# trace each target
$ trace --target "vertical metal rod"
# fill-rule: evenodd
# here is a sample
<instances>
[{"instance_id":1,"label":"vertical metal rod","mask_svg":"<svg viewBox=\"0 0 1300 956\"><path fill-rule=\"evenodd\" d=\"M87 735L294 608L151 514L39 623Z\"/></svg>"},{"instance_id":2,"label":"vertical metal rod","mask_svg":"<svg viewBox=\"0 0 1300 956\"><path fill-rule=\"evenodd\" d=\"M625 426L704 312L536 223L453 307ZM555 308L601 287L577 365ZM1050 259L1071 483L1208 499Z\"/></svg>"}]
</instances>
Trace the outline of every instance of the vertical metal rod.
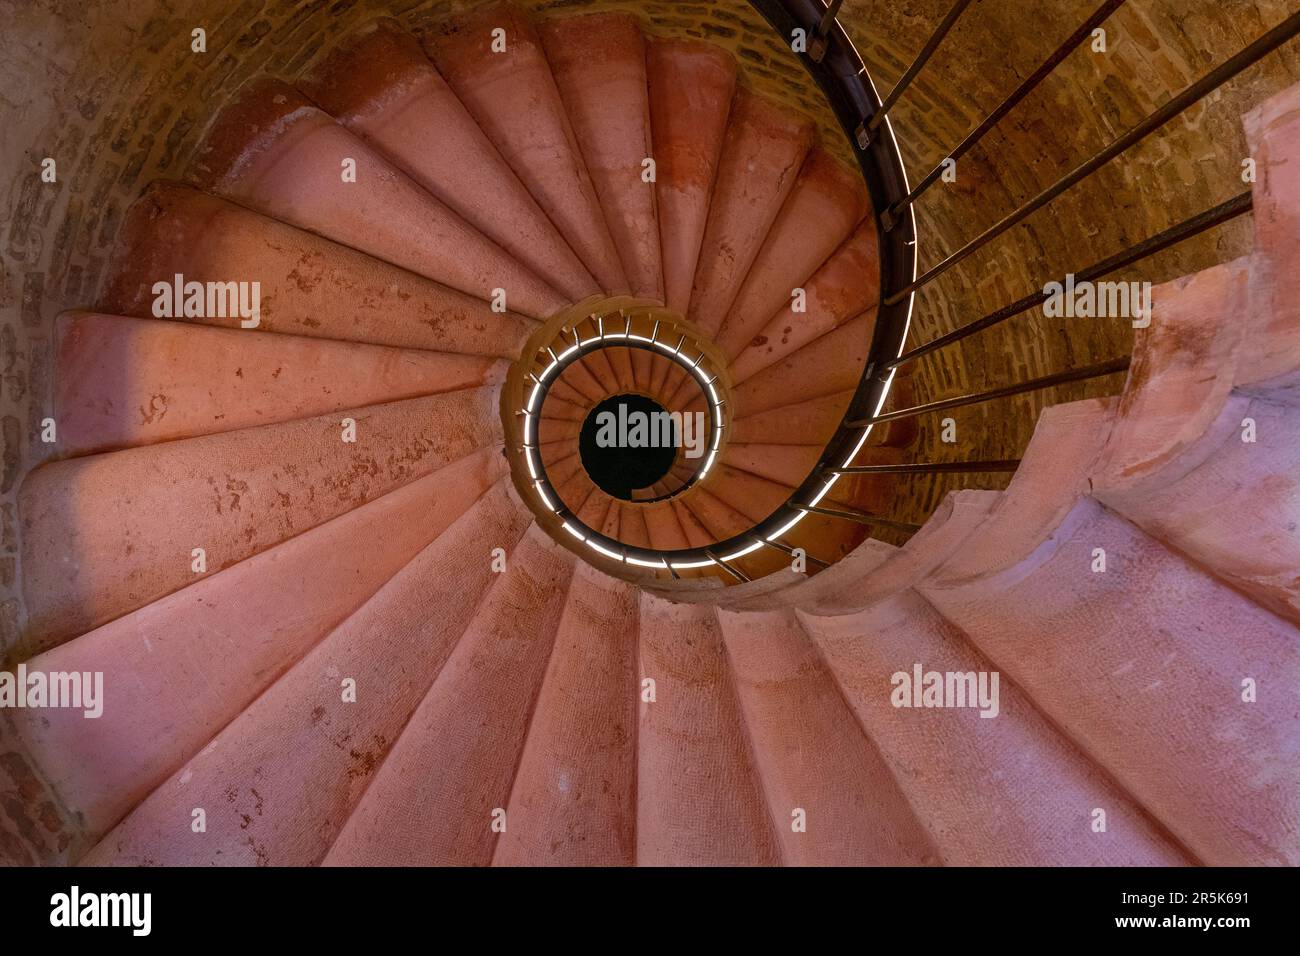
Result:
<instances>
[{"instance_id":1,"label":"vertical metal rod","mask_svg":"<svg viewBox=\"0 0 1300 956\"><path fill-rule=\"evenodd\" d=\"M969 5L972 0L955 0L949 11L937 27L911 65L895 85L880 107L866 125L866 137L869 141L890 110L915 77L922 69L960 16Z\"/></svg>"},{"instance_id":2,"label":"vertical metal rod","mask_svg":"<svg viewBox=\"0 0 1300 956\"><path fill-rule=\"evenodd\" d=\"M742 583L748 583L751 579L741 571L727 562L718 557L712 550L705 548L705 554L716 564Z\"/></svg>"},{"instance_id":3,"label":"vertical metal rod","mask_svg":"<svg viewBox=\"0 0 1300 956\"><path fill-rule=\"evenodd\" d=\"M783 552L791 557L795 557L795 549L775 540L759 538L761 542ZM823 561L808 553L806 549L803 549L805 559L810 562L823 569L830 567L830 563Z\"/></svg>"},{"instance_id":4,"label":"vertical metal rod","mask_svg":"<svg viewBox=\"0 0 1300 956\"><path fill-rule=\"evenodd\" d=\"M1245 191L1229 200L1123 250L1074 274L1076 283L1095 280L1157 253L1184 240L1230 220L1251 210L1253 201L1250 191ZM1027 296L939 337L903 353L896 358L881 364L881 372L902 365L998 324L1045 302L1050 296L1045 290Z\"/></svg>"},{"instance_id":5,"label":"vertical metal rod","mask_svg":"<svg viewBox=\"0 0 1300 956\"><path fill-rule=\"evenodd\" d=\"M948 153L946 158L926 175L908 195L891 206L884 218L885 229L890 229L903 209L913 202L942 176L947 160L957 160L978 142L982 137L1040 84L1077 46L1091 37L1093 31L1127 0L1105 0L1089 18L1072 34L1014 91L973 130L969 133Z\"/></svg>"},{"instance_id":6,"label":"vertical metal rod","mask_svg":"<svg viewBox=\"0 0 1300 956\"><path fill-rule=\"evenodd\" d=\"M885 298L885 305L897 305L910 293L924 286L1097 170L1103 165L1145 138L1174 117L1296 35L1300 30L1300 12L1296 12L1235 55L1172 98L1129 131L1030 200L957 250L917 279Z\"/></svg>"},{"instance_id":7,"label":"vertical metal rod","mask_svg":"<svg viewBox=\"0 0 1300 956\"><path fill-rule=\"evenodd\" d=\"M828 37L830 30L836 19L843 0L832 0L820 19L817 28L808 48L809 57L815 62L821 63L828 48Z\"/></svg>"},{"instance_id":8,"label":"vertical metal rod","mask_svg":"<svg viewBox=\"0 0 1300 956\"><path fill-rule=\"evenodd\" d=\"M834 469L834 473L842 475L951 473L982 472L1014 472L1020 464L1020 459L1006 459L1002 460L977 460L953 462L930 462L903 464L851 466Z\"/></svg>"},{"instance_id":9,"label":"vertical metal rod","mask_svg":"<svg viewBox=\"0 0 1300 956\"><path fill-rule=\"evenodd\" d=\"M838 518L868 525L877 525L911 533L919 530L920 525L881 518L864 512L827 508L816 506L809 506L795 505L800 510L809 513Z\"/></svg>"},{"instance_id":10,"label":"vertical metal rod","mask_svg":"<svg viewBox=\"0 0 1300 956\"><path fill-rule=\"evenodd\" d=\"M864 427L868 425L912 417L929 412L967 405L1038 390L1062 384L1119 373L1127 370L1131 361L1131 357L1125 356L1094 365L1060 372L1027 381L982 392L965 395L902 409L872 417L845 423L850 427Z\"/></svg>"}]
</instances>

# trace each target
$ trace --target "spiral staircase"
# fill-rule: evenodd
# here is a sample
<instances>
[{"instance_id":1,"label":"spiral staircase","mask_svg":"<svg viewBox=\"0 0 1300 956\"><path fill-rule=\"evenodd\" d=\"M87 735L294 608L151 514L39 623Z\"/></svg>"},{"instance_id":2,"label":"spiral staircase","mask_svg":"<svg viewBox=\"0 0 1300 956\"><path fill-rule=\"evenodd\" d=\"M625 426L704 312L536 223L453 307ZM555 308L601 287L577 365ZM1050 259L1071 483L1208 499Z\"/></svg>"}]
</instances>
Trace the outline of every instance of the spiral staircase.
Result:
<instances>
[{"instance_id":1,"label":"spiral staircase","mask_svg":"<svg viewBox=\"0 0 1300 956\"><path fill-rule=\"evenodd\" d=\"M954 491L920 529L888 518L917 436L906 369L880 377L870 365L885 305L879 202L805 119L744 86L732 55L704 41L649 37L627 13L532 18L502 4L474 7L417 36L382 18L347 37L294 82L256 80L214 118L184 180L154 182L127 213L100 300L59 320L55 386L56 457L27 475L20 496L27 669L104 673L105 711L11 709L0 715L6 767L23 780L28 839L11 861L95 865L1300 865L1300 312L1289 290L1300 242L1300 88L1271 98L1245 119L1255 158L1252 254L1159 287L1120 394L1049 407L1005 491ZM622 498L600 486L584 466L580 433L597 406L621 395L708 415L707 455L675 458L662 477ZM970 708L897 708L890 677L918 666L944 672L998 672L1002 691L995 719ZM156 316L157 282L259 282L260 314Z\"/></svg>"}]
</instances>

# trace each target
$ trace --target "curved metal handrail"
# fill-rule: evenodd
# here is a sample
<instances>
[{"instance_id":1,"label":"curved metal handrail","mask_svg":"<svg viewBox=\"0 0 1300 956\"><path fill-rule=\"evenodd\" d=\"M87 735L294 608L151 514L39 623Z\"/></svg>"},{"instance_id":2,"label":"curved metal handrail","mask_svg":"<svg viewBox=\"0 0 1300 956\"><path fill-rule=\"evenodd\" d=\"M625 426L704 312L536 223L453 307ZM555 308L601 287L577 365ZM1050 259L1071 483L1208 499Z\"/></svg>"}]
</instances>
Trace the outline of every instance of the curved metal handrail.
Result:
<instances>
[{"instance_id":1,"label":"curved metal handrail","mask_svg":"<svg viewBox=\"0 0 1300 956\"><path fill-rule=\"evenodd\" d=\"M750 529L704 547L670 550L639 548L610 538L584 524L558 497L528 433L529 425L562 367L593 351L616 344L657 351L653 341L607 340L603 336L580 342L564 353L563 365L553 365L531 391L526 407L523 450L532 484L544 505L570 535L610 560L670 572L715 567L744 580L730 562L765 546L785 547L776 541L811 514L866 442L875 424L853 425L853 421L876 415L883 408L895 371L883 365L903 352L910 318L912 295L893 305L885 301L916 278L916 223L909 207L888 232L881 226L886 213L908 196L909 188L901 156L887 117L867 144L857 132L872 122L882 102L850 40L818 0L751 0L752 5L790 44L799 29L818 39L817 59L807 53L795 53L822 90L854 150L868 190L876 224L881 281L874 332L861 379L839 425L808 476L780 507ZM725 424L717 419L715 406L713 456Z\"/></svg>"}]
</instances>

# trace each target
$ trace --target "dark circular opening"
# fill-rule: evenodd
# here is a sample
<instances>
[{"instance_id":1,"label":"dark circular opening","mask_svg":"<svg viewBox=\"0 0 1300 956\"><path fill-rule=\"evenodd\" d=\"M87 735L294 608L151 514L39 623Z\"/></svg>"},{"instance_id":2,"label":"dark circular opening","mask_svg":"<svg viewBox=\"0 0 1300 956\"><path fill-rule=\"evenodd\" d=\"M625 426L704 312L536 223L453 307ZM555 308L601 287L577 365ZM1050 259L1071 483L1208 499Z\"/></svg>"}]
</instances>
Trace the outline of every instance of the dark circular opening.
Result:
<instances>
[{"instance_id":1,"label":"dark circular opening","mask_svg":"<svg viewBox=\"0 0 1300 956\"><path fill-rule=\"evenodd\" d=\"M668 430L662 427L668 412L658 403L641 395L623 394L606 399L593 408L582 426L579 447L582 463L594 483L612 497L632 501L632 491L649 487L669 473L676 456L676 446Z\"/></svg>"}]
</instances>

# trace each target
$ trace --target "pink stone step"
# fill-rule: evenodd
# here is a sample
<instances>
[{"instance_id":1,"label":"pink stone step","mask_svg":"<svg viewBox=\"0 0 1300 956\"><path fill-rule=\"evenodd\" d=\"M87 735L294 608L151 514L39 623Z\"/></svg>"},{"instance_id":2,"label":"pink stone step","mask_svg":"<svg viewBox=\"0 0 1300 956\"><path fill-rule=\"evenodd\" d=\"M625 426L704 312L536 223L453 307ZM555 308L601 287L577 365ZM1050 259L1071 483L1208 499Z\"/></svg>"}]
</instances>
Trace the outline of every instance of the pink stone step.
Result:
<instances>
[{"instance_id":1,"label":"pink stone step","mask_svg":"<svg viewBox=\"0 0 1300 956\"><path fill-rule=\"evenodd\" d=\"M563 611L574 564L573 556L534 525L516 548L507 571L487 593L465 631L324 859L325 865L486 865L491 862L498 835L493 829L494 812L508 808L514 778Z\"/></svg>"},{"instance_id":2,"label":"pink stone step","mask_svg":"<svg viewBox=\"0 0 1300 956\"><path fill-rule=\"evenodd\" d=\"M823 149L814 149L804 162L794 186L776 218L718 332L716 344L729 359L736 358L776 313L790 309L794 289L803 288L869 213L870 203L860 172L843 165ZM873 221L864 225L875 228Z\"/></svg>"},{"instance_id":3,"label":"pink stone step","mask_svg":"<svg viewBox=\"0 0 1300 956\"><path fill-rule=\"evenodd\" d=\"M847 555L813 576L790 582L789 586L773 592L743 598L728 605L739 611L764 611L791 608L815 609L821 606L827 606L846 595L852 595L861 587L861 582L893 556L899 549L895 546L873 538L867 538Z\"/></svg>"},{"instance_id":4,"label":"pink stone step","mask_svg":"<svg viewBox=\"0 0 1300 956\"><path fill-rule=\"evenodd\" d=\"M1037 706L1206 865L1295 865L1300 859L1300 809L1294 800L1294 768L1300 760L1300 715L1288 690L1300 684L1300 631L1204 573L1090 499L1083 499L1048 540L1021 563L993 575L957 580L938 578L919 586L928 599L1036 702ZM1258 701L1243 702L1243 682L1248 678L1258 686ZM1106 553L1106 571L1093 572L1099 547Z\"/></svg>"},{"instance_id":5,"label":"pink stone step","mask_svg":"<svg viewBox=\"0 0 1300 956\"><path fill-rule=\"evenodd\" d=\"M659 236L654 184L643 178L643 161L652 157L646 62L646 45L635 17L621 13L600 13L577 17L557 17L545 20L540 29L545 52L633 295L663 302Z\"/></svg>"},{"instance_id":6,"label":"pink stone step","mask_svg":"<svg viewBox=\"0 0 1300 956\"><path fill-rule=\"evenodd\" d=\"M1300 535L1297 531L1296 501L1300 500L1300 420L1293 405L1235 395L1196 447L1155 471L1141 472L1116 480L1107 475L1094 484L1097 499L1261 605L1300 625ZM1258 438L1255 444L1243 442L1243 422L1251 420Z\"/></svg>"},{"instance_id":7,"label":"pink stone step","mask_svg":"<svg viewBox=\"0 0 1300 956\"><path fill-rule=\"evenodd\" d=\"M941 567L944 577L965 577L992 572L1015 564L1039 546L1062 522L1082 496L1088 493L1091 474L1114 423L1117 403L1114 397L1079 401L1047 407L1042 413L1020 463L1005 491L992 500L985 519Z\"/></svg>"},{"instance_id":8,"label":"pink stone step","mask_svg":"<svg viewBox=\"0 0 1300 956\"><path fill-rule=\"evenodd\" d=\"M329 635L109 833L81 862L90 865L315 865L323 860L358 801L367 793L390 750L474 618L481 596L502 579L492 572L491 547L510 551L532 521L531 513L500 483ZM205 809L206 833L191 831L193 809ZM345 700L344 680L355 680L355 703Z\"/></svg>"},{"instance_id":9,"label":"pink stone step","mask_svg":"<svg viewBox=\"0 0 1300 956\"><path fill-rule=\"evenodd\" d=\"M1294 277L1300 265L1300 178L1296 157L1300 155L1300 87L1290 86L1242 117L1251 158L1256 161L1256 179L1252 189L1254 241L1245 323L1225 318L1225 323L1241 329L1241 349L1234 380L1241 385L1267 385L1293 403L1300 401L1300 302L1293 293Z\"/></svg>"},{"instance_id":10,"label":"pink stone step","mask_svg":"<svg viewBox=\"0 0 1300 956\"><path fill-rule=\"evenodd\" d=\"M621 541L622 506L620 502L611 498L603 522L597 529L606 537L616 541Z\"/></svg>"},{"instance_id":11,"label":"pink stone step","mask_svg":"<svg viewBox=\"0 0 1300 956\"><path fill-rule=\"evenodd\" d=\"M485 302L365 254L182 185L161 182L151 185L126 213L98 308L107 313L152 318L156 283L182 275L186 281L260 283L260 331L514 359L538 323L516 313L495 313ZM181 317L177 321L240 328L240 317Z\"/></svg>"},{"instance_id":12,"label":"pink stone step","mask_svg":"<svg viewBox=\"0 0 1300 956\"><path fill-rule=\"evenodd\" d=\"M891 771L874 744L863 733L811 641L790 611L744 614L718 612L745 725L749 731L755 763L782 848L783 863L796 866L873 866L932 865L940 860L932 837L916 819Z\"/></svg>"},{"instance_id":13,"label":"pink stone step","mask_svg":"<svg viewBox=\"0 0 1300 956\"><path fill-rule=\"evenodd\" d=\"M1104 504L1278 614L1300 623L1300 536L1296 533L1294 504L1300 491L1300 418L1281 388L1232 389L1240 331L1234 315L1246 293L1247 265L1240 259L1155 288L1151 327L1138 331L1132 369L1102 461L1089 474L1092 491ZM1256 442L1245 442L1248 420L1253 423Z\"/></svg>"},{"instance_id":14,"label":"pink stone step","mask_svg":"<svg viewBox=\"0 0 1300 956\"><path fill-rule=\"evenodd\" d=\"M642 350L635 350L624 347L611 347L603 350L616 375L620 391L632 390L636 388L636 377L634 361L634 353L638 353Z\"/></svg>"},{"instance_id":15,"label":"pink stone step","mask_svg":"<svg viewBox=\"0 0 1300 956\"><path fill-rule=\"evenodd\" d=\"M812 143L812 124L808 119L741 87L737 90L719 160L706 230L700 249L687 317L709 335L716 334L796 181L800 167Z\"/></svg>"},{"instance_id":16,"label":"pink stone step","mask_svg":"<svg viewBox=\"0 0 1300 956\"><path fill-rule=\"evenodd\" d=\"M737 384L851 319L877 306L879 295L879 263L874 218L866 218L839 248L802 286L805 292L804 312L794 312L794 298L783 302L766 323L758 328L735 357L730 369L732 384Z\"/></svg>"},{"instance_id":17,"label":"pink stone step","mask_svg":"<svg viewBox=\"0 0 1300 956\"><path fill-rule=\"evenodd\" d=\"M642 506L640 510L645 521L651 547L659 551L685 549L691 546L676 516L670 501L664 500Z\"/></svg>"},{"instance_id":18,"label":"pink stone step","mask_svg":"<svg viewBox=\"0 0 1300 956\"><path fill-rule=\"evenodd\" d=\"M704 484L709 492L749 518L751 525L763 520L784 503L792 492L794 488L724 465L718 465L706 478Z\"/></svg>"},{"instance_id":19,"label":"pink stone step","mask_svg":"<svg viewBox=\"0 0 1300 956\"><path fill-rule=\"evenodd\" d=\"M636 733L638 690L637 643L638 601L634 589L579 563L572 579L547 670L509 800L507 830L499 836L492 862L495 866L545 865L624 866L634 864L636 836Z\"/></svg>"},{"instance_id":20,"label":"pink stone step","mask_svg":"<svg viewBox=\"0 0 1300 956\"><path fill-rule=\"evenodd\" d=\"M782 486L787 496L811 475L823 450L805 445L760 445L731 443L727 446L722 460L726 466ZM829 505L837 502L872 514L887 515L893 506L897 487L897 475L881 474L842 477L823 500ZM906 458L899 449L866 446L855 459L854 465L900 464Z\"/></svg>"},{"instance_id":21,"label":"pink stone step","mask_svg":"<svg viewBox=\"0 0 1300 956\"><path fill-rule=\"evenodd\" d=\"M1249 263L1239 259L1157 286L1152 293L1152 315L1148 328L1136 330L1132 363L1115 421L1115 432L1108 444L1104 469L1120 480L1140 479L1193 449L1218 420L1233 389L1234 358L1239 346L1240 328L1232 317L1248 294Z\"/></svg>"},{"instance_id":22,"label":"pink stone step","mask_svg":"<svg viewBox=\"0 0 1300 956\"><path fill-rule=\"evenodd\" d=\"M556 485L556 494L574 513L578 512L596 487L584 469L580 467L561 484Z\"/></svg>"},{"instance_id":23,"label":"pink stone step","mask_svg":"<svg viewBox=\"0 0 1300 956\"><path fill-rule=\"evenodd\" d=\"M285 222L309 230L489 302L498 288L506 291L506 307L534 318L545 318L567 304L567 299L390 163L382 154L307 102L299 93L277 81L262 80L245 89L237 100L225 108L208 134L190 173L198 186ZM356 182L345 182L343 160L356 160Z\"/></svg>"},{"instance_id":24,"label":"pink stone step","mask_svg":"<svg viewBox=\"0 0 1300 956\"><path fill-rule=\"evenodd\" d=\"M561 377L552 381L548 394L548 398L552 396L558 397L571 404L589 410L593 400L563 380L563 374Z\"/></svg>"},{"instance_id":25,"label":"pink stone step","mask_svg":"<svg viewBox=\"0 0 1300 956\"><path fill-rule=\"evenodd\" d=\"M984 718L979 707L894 707L901 688L893 675L912 675L919 664L923 672L987 673L986 690L998 663L983 658L962 633L912 591L906 591L868 610L839 618L799 614L799 620L816 643L861 726L879 748L908 804L930 832L943 864L956 866L1177 865L1189 862L1133 800L1035 709L1033 701L1008 672L998 674L997 716ZM1092 832L1095 807L1106 812L1106 832Z\"/></svg>"},{"instance_id":26,"label":"pink stone step","mask_svg":"<svg viewBox=\"0 0 1300 956\"><path fill-rule=\"evenodd\" d=\"M439 22L421 37L426 51L438 69L606 293L612 295L627 294L630 288L579 146L535 28L526 14L509 3L480 6ZM505 51L492 52L493 30L504 30Z\"/></svg>"},{"instance_id":27,"label":"pink stone step","mask_svg":"<svg viewBox=\"0 0 1300 956\"><path fill-rule=\"evenodd\" d=\"M68 456L192 437L325 414L351 408L486 385L500 385L509 366L502 360L218 328L196 327L177 322L72 311L58 318L54 405L58 429L57 451Z\"/></svg>"},{"instance_id":28,"label":"pink stone step","mask_svg":"<svg viewBox=\"0 0 1300 956\"><path fill-rule=\"evenodd\" d=\"M549 472L558 467L560 463L577 457L577 449L565 439L540 444L538 448L542 464Z\"/></svg>"},{"instance_id":29,"label":"pink stone step","mask_svg":"<svg viewBox=\"0 0 1300 956\"><path fill-rule=\"evenodd\" d=\"M554 384L562 383L568 386L581 397L582 401L594 405L608 396L605 386L597 379L586 359L581 359L565 367L560 373L558 378L553 380ZM575 399L568 399L580 405Z\"/></svg>"},{"instance_id":30,"label":"pink stone step","mask_svg":"<svg viewBox=\"0 0 1300 956\"><path fill-rule=\"evenodd\" d=\"M809 445L752 444L729 442L721 459L729 466L792 488L797 487L807 478L822 454L822 449ZM837 491L843 480L835 486Z\"/></svg>"},{"instance_id":31,"label":"pink stone step","mask_svg":"<svg viewBox=\"0 0 1300 956\"><path fill-rule=\"evenodd\" d=\"M30 660L33 671L103 672L106 697L102 718L86 721L78 710L12 711L18 733L40 757L41 772L58 791L62 803L80 816L87 835L95 841L215 736L283 672L351 614L473 504L506 470L505 460L492 449L485 449Z\"/></svg>"},{"instance_id":32,"label":"pink stone step","mask_svg":"<svg viewBox=\"0 0 1300 956\"><path fill-rule=\"evenodd\" d=\"M603 349L584 356L578 363L587 369L598 383L601 390L601 398L614 394L618 394L620 390L620 384L609 357Z\"/></svg>"},{"instance_id":33,"label":"pink stone step","mask_svg":"<svg viewBox=\"0 0 1300 956\"><path fill-rule=\"evenodd\" d=\"M666 384L673 369L681 369L677 363L660 355L647 352L649 371L648 384L646 390L650 396L663 403L669 394L666 390ZM680 378L684 378L689 374L682 370Z\"/></svg>"},{"instance_id":34,"label":"pink stone step","mask_svg":"<svg viewBox=\"0 0 1300 956\"><path fill-rule=\"evenodd\" d=\"M684 865L775 865L781 861L781 850L751 756L751 742L730 676L721 628L712 608L673 604L645 594L640 601L640 677L654 681L654 703L641 702L638 738L637 864L649 866Z\"/></svg>"},{"instance_id":35,"label":"pink stone step","mask_svg":"<svg viewBox=\"0 0 1300 956\"><path fill-rule=\"evenodd\" d=\"M868 557L859 567L862 573L854 583L844 581L843 587L832 592L804 595L799 607L820 614L846 614L867 608L923 581L941 569L965 548L978 546L978 533L1000 493L980 490L963 490L949 493L921 529L902 546L889 554L886 560L880 562Z\"/></svg>"},{"instance_id":36,"label":"pink stone step","mask_svg":"<svg viewBox=\"0 0 1300 956\"><path fill-rule=\"evenodd\" d=\"M635 547L646 548L652 547L649 531L642 506L625 502L619 504L620 515L618 540Z\"/></svg>"},{"instance_id":37,"label":"pink stone step","mask_svg":"<svg viewBox=\"0 0 1300 956\"><path fill-rule=\"evenodd\" d=\"M195 582L192 549L205 548L207 573L214 573L501 439L497 389L485 387L242 430L52 463L29 474L21 490L19 504L23 527L24 588L29 614L27 638L34 653ZM343 442L343 418L356 421L356 442Z\"/></svg>"},{"instance_id":38,"label":"pink stone step","mask_svg":"<svg viewBox=\"0 0 1300 956\"><path fill-rule=\"evenodd\" d=\"M661 375L654 383L656 395L661 396L661 403L673 411L673 405L679 410L688 403L697 401L702 394L698 382L693 375L677 362L666 362Z\"/></svg>"},{"instance_id":39,"label":"pink stone step","mask_svg":"<svg viewBox=\"0 0 1300 956\"><path fill-rule=\"evenodd\" d=\"M587 500L577 512L577 517L588 527L598 531L604 527L607 515L614 504L613 500L597 487L589 495Z\"/></svg>"},{"instance_id":40,"label":"pink stone step","mask_svg":"<svg viewBox=\"0 0 1300 956\"><path fill-rule=\"evenodd\" d=\"M850 321L752 376L733 389L733 416L742 419L783 406L800 403L856 388L860 380L870 343L875 318L874 311Z\"/></svg>"},{"instance_id":41,"label":"pink stone step","mask_svg":"<svg viewBox=\"0 0 1300 956\"><path fill-rule=\"evenodd\" d=\"M581 422L585 421L588 412L586 408L561 398L553 392L548 392L540 413L542 418Z\"/></svg>"},{"instance_id":42,"label":"pink stone step","mask_svg":"<svg viewBox=\"0 0 1300 956\"><path fill-rule=\"evenodd\" d=\"M683 501L673 500L671 504L690 547L694 548L710 546L714 541L714 537Z\"/></svg>"},{"instance_id":43,"label":"pink stone step","mask_svg":"<svg viewBox=\"0 0 1300 956\"><path fill-rule=\"evenodd\" d=\"M536 428L539 443L564 442L575 444L582 428L582 422L565 419L544 417L539 419Z\"/></svg>"},{"instance_id":44,"label":"pink stone step","mask_svg":"<svg viewBox=\"0 0 1300 956\"><path fill-rule=\"evenodd\" d=\"M843 419L853 394L851 389L812 399L784 404L744 417L737 417L731 424L728 439L733 442L764 444L808 445L823 449Z\"/></svg>"},{"instance_id":45,"label":"pink stone step","mask_svg":"<svg viewBox=\"0 0 1300 956\"><path fill-rule=\"evenodd\" d=\"M666 306L684 316L689 307L694 276L709 213L712 192L735 87L737 68L732 55L709 43L686 40L651 39L647 45L647 67L653 143L657 177L656 185Z\"/></svg>"},{"instance_id":46,"label":"pink stone step","mask_svg":"<svg viewBox=\"0 0 1300 956\"><path fill-rule=\"evenodd\" d=\"M698 460L691 460L680 457L670 471L670 475L674 482L678 484L684 484L691 480L696 474L698 469Z\"/></svg>"},{"instance_id":47,"label":"pink stone step","mask_svg":"<svg viewBox=\"0 0 1300 956\"><path fill-rule=\"evenodd\" d=\"M749 517L715 495L708 489L701 485L696 485L680 500L682 505L691 512L699 524L706 528L713 541L721 541L750 528L755 523Z\"/></svg>"},{"instance_id":48,"label":"pink stone step","mask_svg":"<svg viewBox=\"0 0 1300 956\"><path fill-rule=\"evenodd\" d=\"M682 593L659 587L651 587L646 590L678 603L711 605L720 610L735 608L749 601L780 592L808 579L804 573L794 571L786 565L747 582L730 584L717 593L705 590ZM753 555L737 560L741 562L753 562ZM716 572L724 577L726 572Z\"/></svg>"},{"instance_id":49,"label":"pink stone step","mask_svg":"<svg viewBox=\"0 0 1300 956\"><path fill-rule=\"evenodd\" d=\"M632 370L633 391L648 391L654 377L654 354L643 349L629 349L629 360Z\"/></svg>"},{"instance_id":50,"label":"pink stone step","mask_svg":"<svg viewBox=\"0 0 1300 956\"><path fill-rule=\"evenodd\" d=\"M352 34L300 85L310 98L348 129L378 149L419 184L510 255L574 302L599 292L595 281L455 94L429 62L417 42L393 20L379 18Z\"/></svg>"}]
</instances>

